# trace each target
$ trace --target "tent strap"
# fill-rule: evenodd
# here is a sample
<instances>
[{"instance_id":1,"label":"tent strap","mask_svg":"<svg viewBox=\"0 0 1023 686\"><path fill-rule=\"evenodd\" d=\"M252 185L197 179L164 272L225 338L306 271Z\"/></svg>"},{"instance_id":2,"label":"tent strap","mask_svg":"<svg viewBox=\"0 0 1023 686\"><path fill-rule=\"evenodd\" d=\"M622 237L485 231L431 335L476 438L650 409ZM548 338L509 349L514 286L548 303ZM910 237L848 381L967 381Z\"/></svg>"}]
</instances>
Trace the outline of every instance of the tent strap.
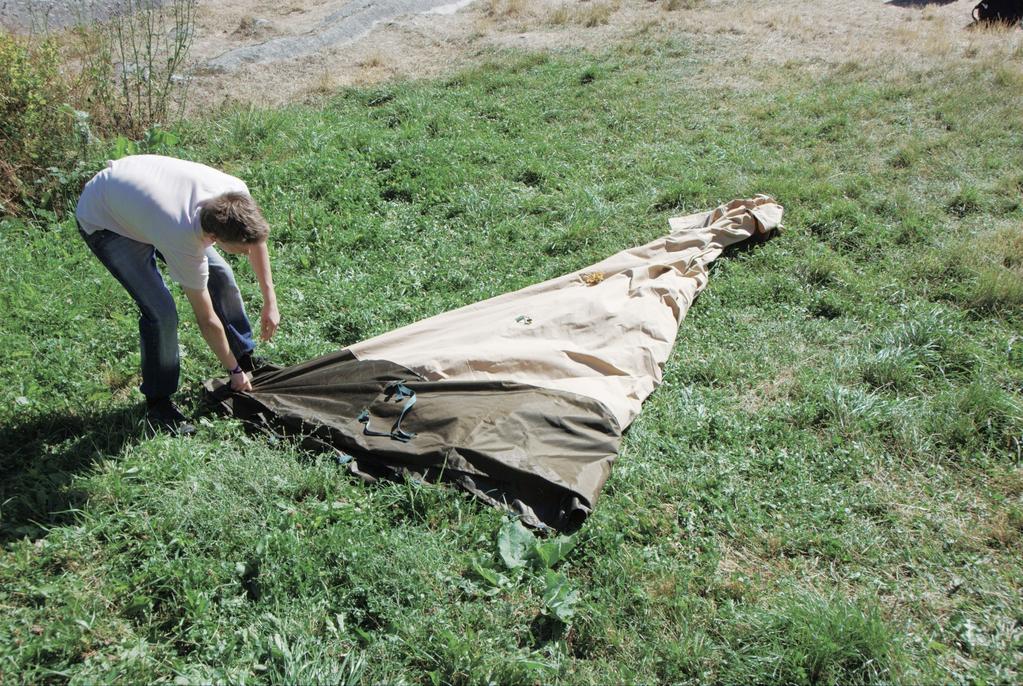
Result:
<instances>
[{"instance_id":1,"label":"tent strap","mask_svg":"<svg viewBox=\"0 0 1023 686\"><path fill-rule=\"evenodd\" d=\"M416 402L416 393L405 385L404 381L396 381L388 384L385 390L385 401L396 401L407 400L397 419L389 432L378 431L371 428L370 421L369 408L365 409L357 418L359 422L364 424L364 435L386 437L402 442L408 442L414 438L416 434L407 432L401 428L401 423Z\"/></svg>"}]
</instances>

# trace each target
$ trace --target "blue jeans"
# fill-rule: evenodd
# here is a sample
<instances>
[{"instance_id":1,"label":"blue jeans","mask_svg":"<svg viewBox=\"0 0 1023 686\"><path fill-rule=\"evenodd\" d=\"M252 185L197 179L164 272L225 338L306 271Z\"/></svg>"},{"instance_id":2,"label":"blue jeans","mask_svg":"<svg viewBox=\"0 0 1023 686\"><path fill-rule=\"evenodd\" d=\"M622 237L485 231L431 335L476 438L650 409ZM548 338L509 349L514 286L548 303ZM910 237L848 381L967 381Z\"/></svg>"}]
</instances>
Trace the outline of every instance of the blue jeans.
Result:
<instances>
[{"instance_id":1,"label":"blue jeans","mask_svg":"<svg viewBox=\"0 0 1023 686\"><path fill-rule=\"evenodd\" d=\"M156 265L156 257L162 258L152 245L142 243L107 230L99 230L89 235L78 229L91 250L136 302L140 310L139 327L141 343L142 393L149 398L169 397L177 390L180 373L177 327L178 317L175 303ZM214 309L224 328L231 351L237 357L251 353L255 346L252 330L231 267L212 246L205 250L209 265L208 289Z\"/></svg>"}]
</instances>

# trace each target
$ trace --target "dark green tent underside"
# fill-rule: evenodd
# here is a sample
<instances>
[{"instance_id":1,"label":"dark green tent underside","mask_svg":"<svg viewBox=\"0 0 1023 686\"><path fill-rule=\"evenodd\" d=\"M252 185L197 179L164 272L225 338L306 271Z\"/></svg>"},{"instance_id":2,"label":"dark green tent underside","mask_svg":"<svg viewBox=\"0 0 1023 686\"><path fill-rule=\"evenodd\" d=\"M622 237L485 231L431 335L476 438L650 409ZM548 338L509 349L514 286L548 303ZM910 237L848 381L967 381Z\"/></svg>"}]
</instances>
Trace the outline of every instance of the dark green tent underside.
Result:
<instances>
[{"instance_id":1,"label":"dark green tent underside","mask_svg":"<svg viewBox=\"0 0 1023 686\"><path fill-rule=\"evenodd\" d=\"M356 359L348 350L342 350L290 368L265 368L255 373L251 393L228 394L220 381L206 384L224 410L247 422L352 457L351 471L365 477L415 478L454 483L488 503L519 513L528 524L566 531L578 528L592 510L619 448L622 433L612 415L600 402L580 395L513 382L425 381L409 369L388 361ZM398 388L414 392L414 403L402 414L411 399Z\"/></svg>"}]
</instances>

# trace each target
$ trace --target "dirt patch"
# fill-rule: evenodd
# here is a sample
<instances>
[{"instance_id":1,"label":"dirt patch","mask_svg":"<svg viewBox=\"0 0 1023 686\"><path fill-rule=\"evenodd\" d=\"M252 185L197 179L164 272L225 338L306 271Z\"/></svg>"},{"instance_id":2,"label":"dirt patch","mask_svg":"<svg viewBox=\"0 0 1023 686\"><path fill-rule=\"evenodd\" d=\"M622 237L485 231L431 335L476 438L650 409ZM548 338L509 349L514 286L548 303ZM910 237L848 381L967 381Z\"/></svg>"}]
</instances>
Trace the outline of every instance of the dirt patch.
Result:
<instances>
[{"instance_id":1,"label":"dirt patch","mask_svg":"<svg viewBox=\"0 0 1023 686\"><path fill-rule=\"evenodd\" d=\"M797 369L791 367L782 367L772 379L759 383L747 391L740 400L740 409L749 414L756 414L762 407L769 406L789 396L795 386Z\"/></svg>"}]
</instances>

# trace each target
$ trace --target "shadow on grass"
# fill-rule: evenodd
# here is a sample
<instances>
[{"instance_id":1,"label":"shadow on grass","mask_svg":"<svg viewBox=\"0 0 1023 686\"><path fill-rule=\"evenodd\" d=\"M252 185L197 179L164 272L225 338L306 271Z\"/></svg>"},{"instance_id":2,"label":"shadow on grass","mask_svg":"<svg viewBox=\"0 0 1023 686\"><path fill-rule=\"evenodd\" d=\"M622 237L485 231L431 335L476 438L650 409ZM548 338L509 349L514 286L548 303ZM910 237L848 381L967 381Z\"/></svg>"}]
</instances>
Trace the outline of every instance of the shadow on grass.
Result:
<instances>
[{"instance_id":1,"label":"shadow on grass","mask_svg":"<svg viewBox=\"0 0 1023 686\"><path fill-rule=\"evenodd\" d=\"M739 255L753 252L768 242L774 239L780 235L779 230L773 230L766 233L756 232L749 238L743 241L729 245L722 250L721 258L733 258ZM710 263L712 266L718 261Z\"/></svg>"},{"instance_id":2,"label":"shadow on grass","mask_svg":"<svg viewBox=\"0 0 1023 686\"><path fill-rule=\"evenodd\" d=\"M39 539L52 527L71 522L75 510L84 502L84 495L70 486L74 476L88 470L99 460L119 453L124 446L142 437L139 411L133 407L115 410L70 416L44 415L17 420L0 430L0 544L23 538Z\"/></svg>"}]
</instances>

